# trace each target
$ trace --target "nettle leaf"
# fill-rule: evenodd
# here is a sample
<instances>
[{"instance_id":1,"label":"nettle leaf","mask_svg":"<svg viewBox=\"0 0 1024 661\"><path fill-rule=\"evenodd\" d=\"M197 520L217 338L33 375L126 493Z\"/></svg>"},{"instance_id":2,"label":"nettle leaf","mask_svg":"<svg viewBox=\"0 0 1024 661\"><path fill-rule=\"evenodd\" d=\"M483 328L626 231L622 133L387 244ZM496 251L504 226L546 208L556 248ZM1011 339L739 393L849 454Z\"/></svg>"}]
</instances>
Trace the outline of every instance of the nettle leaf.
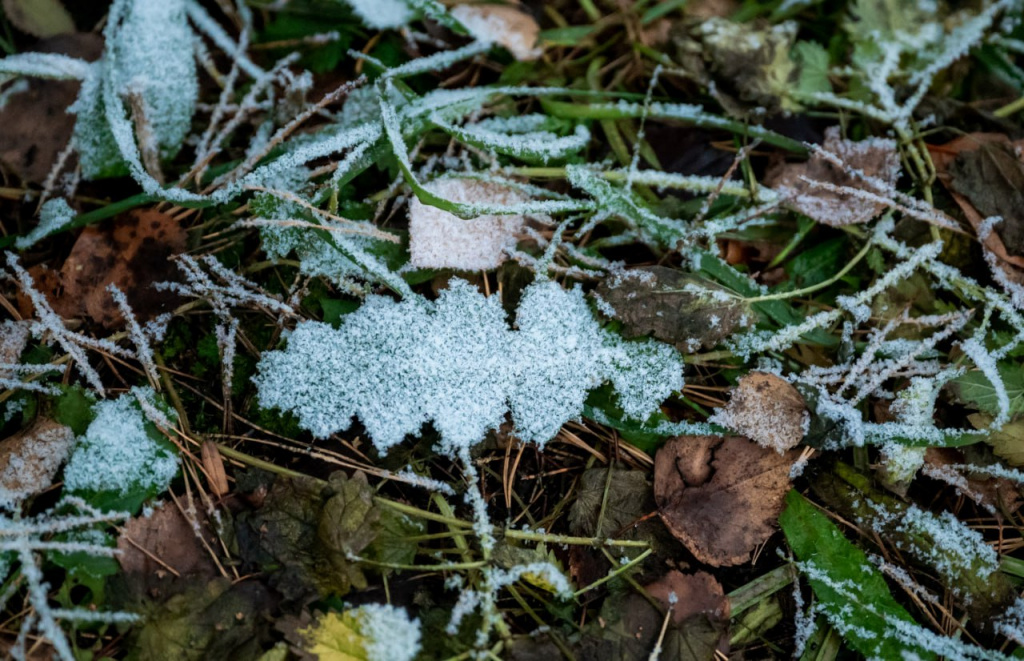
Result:
<instances>
[{"instance_id":1,"label":"nettle leaf","mask_svg":"<svg viewBox=\"0 0 1024 661\"><path fill-rule=\"evenodd\" d=\"M869 658L904 658L908 652L922 659L932 659L934 655L910 641L897 639L893 632L901 621L915 628L916 624L908 612L894 600L880 571L870 564L864 552L849 542L829 519L796 491L791 491L786 498L787 506L779 519L782 530L817 598L822 612L851 648Z\"/></svg>"},{"instance_id":2,"label":"nettle leaf","mask_svg":"<svg viewBox=\"0 0 1024 661\"><path fill-rule=\"evenodd\" d=\"M456 279L433 303L414 296L399 302L380 296L370 296L359 310L346 316L338 329L319 322L302 322L290 336L286 350L263 353L256 378L260 406L294 412L303 427L321 438L349 428L353 417L358 417L382 454L432 420L442 438L442 450L453 454L482 440L487 431L497 429L509 411L520 438L542 444L554 436L565 422L581 416L588 392L609 381L618 393L618 404L628 418L643 420L656 411L663 400L682 387L682 360L672 347L652 341L628 342L599 326L579 289L565 290L551 281L536 282L525 289L516 317L517 332L510 330L498 297L485 297L470 284Z\"/></svg>"},{"instance_id":3,"label":"nettle leaf","mask_svg":"<svg viewBox=\"0 0 1024 661\"><path fill-rule=\"evenodd\" d=\"M82 498L93 506L109 511L118 510L135 512L148 499L166 490L178 472L179 462L175 447L145 416L135 396L128 394L114 400L104 400L92 407L94 418L78 439L64 472L65 493ZM154 395L150 389L140 389L139 396L153 406L158 406Z\"/></svg>"},{"instance_id":4,"label":"nettle leaf","mask_svg":"<svg viewBox=\"0 0 1024 661\"><path fill-rule=\"evenodd\" d=\"M950 382L957 399L962 403L974 407L983 412L999 416L999 395L997 390L981 370L975 370L958 377ZM1013 416L1024 412L1024 371L1001 363L998 367L999 375L1004 385L1009 401L1009 415Z\"/></svg>"}]
</instances>

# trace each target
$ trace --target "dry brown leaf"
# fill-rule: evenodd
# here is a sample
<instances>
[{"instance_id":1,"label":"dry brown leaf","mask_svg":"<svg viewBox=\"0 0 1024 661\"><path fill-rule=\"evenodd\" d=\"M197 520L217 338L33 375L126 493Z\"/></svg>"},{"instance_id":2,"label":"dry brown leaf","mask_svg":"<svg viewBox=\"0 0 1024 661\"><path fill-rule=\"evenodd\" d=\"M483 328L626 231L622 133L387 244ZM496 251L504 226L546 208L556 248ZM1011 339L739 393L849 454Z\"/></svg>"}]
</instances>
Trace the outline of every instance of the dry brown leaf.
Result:
<instances>
[{"instance_id":1,"label":"dry brown leaf","mask_svg":"<svg viewBox=\"0 0 1024 661\"><path fill-rule=\"evenodd\" d=\"M760 372L751 372L739 380L738 386L732 391L730 401L713 416L711 420L749 438L764 447L774 449L781 453L798 445L806 433L810 418L803 398L793 385L777 375Z\"/></svg>"},{"instance_id":2,"label":"dry brown leaf","mask_svg":"<svg viewBox=\"0 0 1024 661\"><path fill-rule=\"evenodd\" d=\"M877 178L891 185L895 183L899 173L899 158L894 140L874 138L858 142L842 139L838 126L826 130L822 149L838 157L846 167L840 168L819 153L814 153L806 163L785 163L767 172L766 183L788 199L789 207L823 224L838 226L868 222L884 210L884 205L837 190L829 190L813 183L879 193L860 177L850 174L849 170L858 170L869 177Z\"/></svg>"},{"instance_id":3,"label":"dry brown leaf","mask_svg":"<svg viewBox=\"0 0 1024 661\"><path fill-rule=\"evenodd\" d=\"M12 95L0 110L0 164L24 181L40 184L44 182L59 155L71 139L75 117L66 110L76 99L80 84L75 81L33 79L27 81L28 89ZM96 60L102 51L102 40L96 34L67 34L40 41L35 50L42 52L63 54L88 60Z\"/></svg>"},{"instance_id":4,"label":"dry brown leaf","mask_svg":"<svg viewBox=\"0 0 1024 661\"><path fill-rule=\"evenodd\" d=\"M1014 148L1022 145L1021 140L1014 144L1005 134L991 133L972 133L941 145L929 146L929 153L936 170L937 177L957 204L972 227L978 232L986 216L976 208L962 186L958 187L954 179L954 165L961 156L978 150L985 146L995 146L1003 148L1007 154ZM983 243L984 247L1006 265L1024 269L1024 257L1010 254L1002 238L1002 227L996 226L995 231L989 232ZM1016 274L1013 269L1003 268L1011 278ZM1021 167L1019 157L1016 164Z\"/></svg>"},{"instance_id":5,"label":"dry brown leaf","mask_svg":"<svg viewBox=\"0 0 1024 661\"><path fill-rule=\"evenodd\" d=\"M684 574L673 569L657 581L645 587L646 592L661 603L664 608L672 607L672 618L674 622L680 623L692 616L703 614L715 620L728 621L730 616L731 604L720 583L711 575L705 572L697 572L693 574Z\"/></svg>"},{"instance_id":6,"label":"dry brown leaf","mask_svg":"<svg viewBox=\"0 0 1024 661\"><path fill-rule=\"evenodd\" d=\"M676 269L658 266L628 269L605 279L596 290L596 295L614 310L614 317L623 323L623 333L628 337L650 335L659 340L675 343L682 352L692 352L702 348L711 349L745 323L749 310L741 299L726 298L720 301L712 292L725 292L719 286ZM695 285L710 293L706 295L684 290L687 285Z\"/></svg>"},{"instance_id":7,"label":"dry brown leaf","mask_svg":"<svg viewBox=\"0 0 1024 661\"><path fill-rule=\"evenodd\" d=\"M222 497L228 493L229 487L225 470L223 458L214 442L206 440L202 442L201 450L201 454L204 471L207 476L211 490L216 497Z\"/></svg>"},{"instance_id":8,"label":"dry brown leaf","mask_svg":"<svg viewBox=\"0 0 1024 661\"><path fill-rule=\"evenodd\" d=\"M728 438L683 436L671 439L659 451L655 459L654 489L660 517L674 536L682 542L698 560L713 566L728 566L746 562L754 548L773 533L775 522L783 507L785 495L791 487L789 473L798 456L796 450L780 454L741 437ZM693 480L708 473L701 466L701 462L711 466L711 478L703 483Z\"/></svg>"},{"instance_id":9,"label":"dry brown leaf","mask_svg":"<svg viewBox=\"0 0 1024 661\"><path fill-rule=\"evenodd\" d=\"M166 503L147 517L141 516L133 518L127 522L117 542L119 551L118 560L125 573L145 575L175 573L179 576L196 576L213 577L217 573L215 564L199 539L191 523L174 503ZM208 542L215 541L210 533L204 529L203 533Z\"/></svg>"},{"instance_id":10,"label":"dry brown leaf","mask_svg":"<svg viewBox=\"0 0 1024 661\"><path fill-rule=\"evenodd\" d=\"M0 364L13 365L18 363L21 355L27 345L30 334L30 321L9 321L4 324L3 330L0 334Z\"/></svg>"},{"instance_id":11,"label":"dry brown leaf","mask_svg":"<svg viewBox=\"0 0 1024 661\"><path fill-rule=\"evenodd\" d=\"M1022 503L1020 491L1014 482L1009 479L977 475L952 466L963 466L968 463L961 451L955 448L928 448L925 453L925 465L922 470L925 475L947 483L954 483L948 476L961 477L966 488L959 488L962 494L980 505L1012 513L1018 510Z\"/></svg>"},{"instance_id":12,"label":"dry brown leaf","mask_svg":"<svg viewBox=\"0 0 1024 661\"><path fill-rule=\"evenodd\" d=\"M176 279L177 270L169 258L185 250L186 234L180 223L167 214L154 210L134 210L110 224L86 227L76 241L59 274L43 268L30 269L39 290L46 295L54 310L64 318L87 317L107 328L119 327L124 321L107 288L112 283L124 292L135 315L143 321L170 310L177 301L175 296L155 290L154 283ZM25 314L25 306L31 307L26 300L19 299L19 305Z\"/></svg>"},{"instance_id":13,"label":"dry brown leaf","mask_svg":"<svg viewBox=\"0 0 1024 661\"><path fill-rule=\"evenodd\" d=\"M469 32L480 41L493 42L507 49L519 61L535 60L541 55L541 49L535 48L540 30L538 23L531 15L513 6L490 4L473 5L461 4L451 9L450 14L466 27Z\"/></svg>"},{"instance_id":14,"label":"dry brown leaf","mask_svg":"<svg viewBox=\"0 0 1024 661\"><path fill-rule=\"evenodd\" d=\"M49 419L40 418L29 427L0 442L0 505L8 506L19 503L23 500L50 487L60 467L69 455L74 441L74 433L70 428Z\"/></svg>"}]
</instances>

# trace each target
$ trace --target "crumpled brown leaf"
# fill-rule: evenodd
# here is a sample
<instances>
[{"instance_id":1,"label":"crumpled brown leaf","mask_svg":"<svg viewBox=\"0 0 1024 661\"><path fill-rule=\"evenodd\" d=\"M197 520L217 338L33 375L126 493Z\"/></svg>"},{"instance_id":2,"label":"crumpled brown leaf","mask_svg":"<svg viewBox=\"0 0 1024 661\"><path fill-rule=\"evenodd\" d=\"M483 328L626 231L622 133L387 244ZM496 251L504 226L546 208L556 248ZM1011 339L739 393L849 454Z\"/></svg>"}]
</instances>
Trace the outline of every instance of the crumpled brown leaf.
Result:
<instances>
[{"instance_id":1,"label":"crumpled brown leaf","mask_svg":"<svg viewBox=\"0 0 1024 661\"><path fill-rule=\"evenodd\" d=\"M742 300L730 296L717 285L677 270L659 266L633 268L605 279L596 290L596 295L615 311L614 317L623 322L623 333L628 337L650 335L659 340L675 343L681 351L692 352L700 348L711 349L741 326L749 310ZM707 292L683 291L688 285L694 285Z\"/></svg>"},{"instance_id":2,"label":"crumpled brown leaf","mask_svg":"<svg viewBox=\"0 0 1024 661\"><path fill-rule=\"evenodd\" d=\"M799 455L795 450L781 454L741 437L681 436L669 440L658 452L655 462L655 494L659 515L672 534L684 544L698 560L713 566L729 566L746 562L754 548L768 539L774 530L776 520L783 507L785 495L791 487L790 470Z\"/></svg>"},{"instance_id":3,"label":"crumpled brown leaf","mask_svg":"<svg viewBox=\"0 0 1024 661\"><path fill-rule=\"evenodd\" d=\"M826 131L821 149L841 161L841 166L821 152L815 152L806 163L785 163L767 172L766 183L787 199L787 203L792 209L826 225L839 226L869 222L885 209L886 205L854 195L841 189L880 194L882 190L865 180L865 176L878 179L888 186L894 185L900 173L900 163L894 139L872 138L858 142L840 138L840 127L830 127ZM850 171L859 171L863 176L854 175Z\"/></svg>"},{"instance_id":4,"label":"crumpled brown leaf","mask_svg":"<svg viewBox=\"0 0 1024 661\"><path fill-rule=\"evenodd\" d=\"M730 618L731 604L720 583L711 575L702 571L691 574L686 574L673 569L655 582L645 586L645 591L652 597L660 602L665 609L672 607L672 618L674 622L681 623L695 615L706 615L714 619L727 622Z\"/></svg>"},{"instance_id":5,"label":"crumpled brown leaf","mask_svg":"<svg viewBox=\"0 0 1024 661\"><path fill-rule=\"evenodd\" d=\"M976 474L961 467L969 464L962 451L956 448L941 448L929 447L925 453L925 464L921 471L925 475L950 484L960 483L965 486L958 489L961 493L981 506L1011 513L1017 511L1022 503L1020 491L1014 482L1006 478L1000 478Z\"/></svg>"},{"instance_id":6,"label":"crumpled brown leaf","mask_svg":"<svg viewBox=\"0 0 1024 661\"><path fill-rule=\"evenodd\" d=\"M145 321L170 310L177 300L174 295L156 290L153 285L159 282L176 280L178 271L169 258L183 252L186 246L186 232L179 222L167 214L152 209L132 211L111 223L87 226L79 236L59 273L35 267L30 270L41 292L45 294L54 310L64 318L87 317L106 328L120 327L124 320L107 288L111 283L123 291L136 317ZM31 316L31 308L27 300L18 299L24 315Z\"/></svg>"},{"instance_id":7,"label":"crumpled brown leaf","mask_svg":"<svg viewBox=\"0 0 1024 661\"><path fill-rule=\"evenodd\" d=\"M798 445L805 435L810 418L803 398L793 385L777 375L761 372L751 372L739 380L737 387L732 391L730 401L711 417L711 421L726 427L753 440L763 447L774 449L781 453Z\"/></svg>"},{"instance_id":8,"label":"crumpled brown leaf","mask_svg":"<svg viewBox=\"0 0 1024 661\"><path fill-rule=\"evenodd\" d=\"M74 441L74 434L70 428L47 418L39 418L30 426L0 442L0 505L14 505L29 497L50 487L57 472L69 455Z\"/></svg>"}]
</instances>

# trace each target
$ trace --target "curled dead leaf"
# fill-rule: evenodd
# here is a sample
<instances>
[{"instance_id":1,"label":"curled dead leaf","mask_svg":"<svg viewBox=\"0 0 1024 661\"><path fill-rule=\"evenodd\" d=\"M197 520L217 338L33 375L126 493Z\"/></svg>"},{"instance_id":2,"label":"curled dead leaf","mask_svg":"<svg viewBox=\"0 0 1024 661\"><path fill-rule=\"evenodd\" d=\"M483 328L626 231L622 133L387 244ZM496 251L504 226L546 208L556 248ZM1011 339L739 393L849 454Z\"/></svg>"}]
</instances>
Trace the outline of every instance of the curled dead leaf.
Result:
<instances>
[{"instance_id":1,"label":"curled dead leaf","mask_svg":"<svg viewBox=\"0 0 1024 661\"><path fill-rule=\"evenodd\" d=\"M767 172L766 183L786 198L792 209L826 225L839 226L868 222L884 210L885 205L857 195L858 191L876 195L884 192L871 179L888 186L894 185L901 169L895 140L876 138L857 142L841 138L839 127L831 127L826 130L824 144L804 163L785 163Z\"/></svg>"},{"instance_id":2,"label":"curled dead leaf","mask_svg":"<svg viewBox=\"0 0 1024 661\"><path fill-rule=\"evenodd\" d=\"M773 532L776 520L783 507L785 495L791 487L790 470L799 455L795 450L780 454L741 437L682 436L669 440L659 451L655 459L654 489L659 515L672 534L684 544L699 561L715 566L730 566L746 562L754 548L768 539Z\"/></svg>"},{"instance_id":3,"label":"curled dead leaf","mask_svg":"<svg viewBox=\"0 0 1024 661\"><path fill-rule=\"evenodd\" d=\"M804 399L792 384L777 375L761 372L752 372L739 380L737 387L732 391L730 401L709 419L749 438L763 447L774 449L781 453L798 445L806 434L810 420Z\"/></svg>"},{"instance_id":4,"label":"curled dead leaf","mask_svg":"<svg viewBox=\"0 0 1024 661\"><path fill-rule=\"evenodd\" d=\"M50 419L40 418L29 427L0 442L0 506L11 506L50 487L60 467L69 456L74 440L74 434L70 428Z\"/></svg>"}]
</instances>

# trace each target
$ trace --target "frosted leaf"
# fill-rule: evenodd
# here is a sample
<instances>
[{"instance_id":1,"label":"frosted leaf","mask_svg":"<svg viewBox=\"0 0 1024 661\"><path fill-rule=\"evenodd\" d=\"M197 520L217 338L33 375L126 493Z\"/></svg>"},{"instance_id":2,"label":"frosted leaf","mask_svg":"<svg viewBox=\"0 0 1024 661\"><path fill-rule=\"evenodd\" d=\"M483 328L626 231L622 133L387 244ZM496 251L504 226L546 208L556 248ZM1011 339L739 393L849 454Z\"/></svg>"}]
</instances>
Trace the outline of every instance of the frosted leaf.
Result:
<instances>
[{"instance_id":1,"label":"frosted leaf","mask_svg":"<svg viewBox=\"0 0 1024 661\"><path fill-rule=\"evenodd\" d=\"M137 490L157 493L165 491L178 472L178 458L169 450L157 443L147 431L147 421L135 398L129 394L114 400L104 400L92 407L96 417L78 441L64 472L65 489L70 493L104 492L124 495Z\"/></svg>"},{"instance_id":2,"label":"frosted leaf","mask_svg":"<svg viewBox=\"0 0 1024 661\"><path fill-rule=\"evenodd\" d=\"M539 26L532 16L511 6L493 5L476 5L462 4L451 9L450 14L455 18L480 42L497 44L507 49L519 61L538 59L543 50L535 47L539 34Z\"/></svg>"},{"instance_id":3,"label":"frosted leaf","mask_svg":"<svg viewBox=\"0 0 1024 661\"><path fill-rule=\"evenodd\" d=\"M365 604L356 609L356 616L360 625L360 632L367 638L366 651L368 661L411 661L419 653L421 634L419 619L409 617L404 609L385 604Z\"/></svg>"},{"instance_id":4,"label":"frosted leaf","mask_svg":"<svg viewBox=\"0 0 1024 661\"><path fill-rule=\"evenodd\" d=\"M440 208L428 205L414 197L409 207L409 223L411 263L419 268L449 268L463 270L485 270L497 268L505 259L505 250L515 246L516 236L526 222L522 215L485 215L469 220L464 220ZM489 182L458 178L441 178L425 184L425 188L441 198L455 202L506 205L522 203L528 199L523 193L513 188Z\"/></svg>"},{"instance_id":5,"label":"frosted leaf","mask_svg":"<svg viewBox=\"0 0 1024 661\"><path fill-rule=\"evenodd\" d=\"M379 29L399 28L410 22L415 15L406 0L344 0L349 5L357 16L369 27Z\"/></svg>"},{"instance_id":6,"label":"frosted leaf","mask_svg":"<svg viewBox=\"0 0 1024 661\"><path fill-rule=\"evenodd\" d=\"M320 438L349 428L352 417L359 417L378 450L383 453L432 420L442 439L442 449L451 455L481 440L488 430L497 429L510 409L519 437L543 444L567 421L579 417L588 391L610 380L620 394L620 404L630 418L646 418L672 392L682 387L682 362L672 347L654 342L627 342L597 325L580 290L565 291L553 282L537 282L526 289L517 316L518 331L510 330L497 297L486 298L466 282L457 280L432 303L414 296L400 302L371 295L360 309L346 317L338 330L319 322L302 322L290 336L287 350L263 353L256 378L260 406L294 412L302 426Z\"/></svg>"},{"instance_id":7,"label":"frosted leaf","mask_svg":"<svg viewBox=\"0 0 1024 661\"><path fill-rule=\"evenodd\" d=\"M32 426L5 439L0 445L0 508L12 508L26 498L49 487L60 466L67 458L75 436L70 428L41 417Z\"/></svg>"},{"instance_id":8,"label":"frosted leaf","mask_svg":"<svg viewBox=\"0 0 1024 661\"><path fill-rule=\"evenodd\" d=\"M104 58L93 66L83 82L78 98L68 110L78 115L72 137L79 152L84 176L90 178L120 174L123 170L122 151L115 140L106 103L122 103L122 97L131 94L139 98L155 148L162 157L169 158L175 155L189 132L198 94L198 83L194 59L193 36L186 21L186 0L123 0L112 7L105 35L107 41ZM133 142L134 134L124 138Z\"/></svg>"},{"instance_id":9,"label":"frosted leaf","mask_svg":"<svg viewBox=\"0 0 1024 661\"><path fill-rule=\"evenodd\" d=\"M42 206L38 224L29 233L15 240L16 249L23 250L30 247L43 238L59 230L68 224L75 217L75 212L63 197L46 201Z\"/></svg>"},{"instance_id":10,"label":"frosted leaf","mask_svg":"<svg viewBox=\"0 0 1024 661\"><path fill-rule=\"evenodd\" d=\"M6 57L0 60L0 84L19 76L29 76L62 80L82 80L89 75L91 68L89 63L79 59L60 54L52 53L31 52Z\"/></svg>"}]
</instances>

